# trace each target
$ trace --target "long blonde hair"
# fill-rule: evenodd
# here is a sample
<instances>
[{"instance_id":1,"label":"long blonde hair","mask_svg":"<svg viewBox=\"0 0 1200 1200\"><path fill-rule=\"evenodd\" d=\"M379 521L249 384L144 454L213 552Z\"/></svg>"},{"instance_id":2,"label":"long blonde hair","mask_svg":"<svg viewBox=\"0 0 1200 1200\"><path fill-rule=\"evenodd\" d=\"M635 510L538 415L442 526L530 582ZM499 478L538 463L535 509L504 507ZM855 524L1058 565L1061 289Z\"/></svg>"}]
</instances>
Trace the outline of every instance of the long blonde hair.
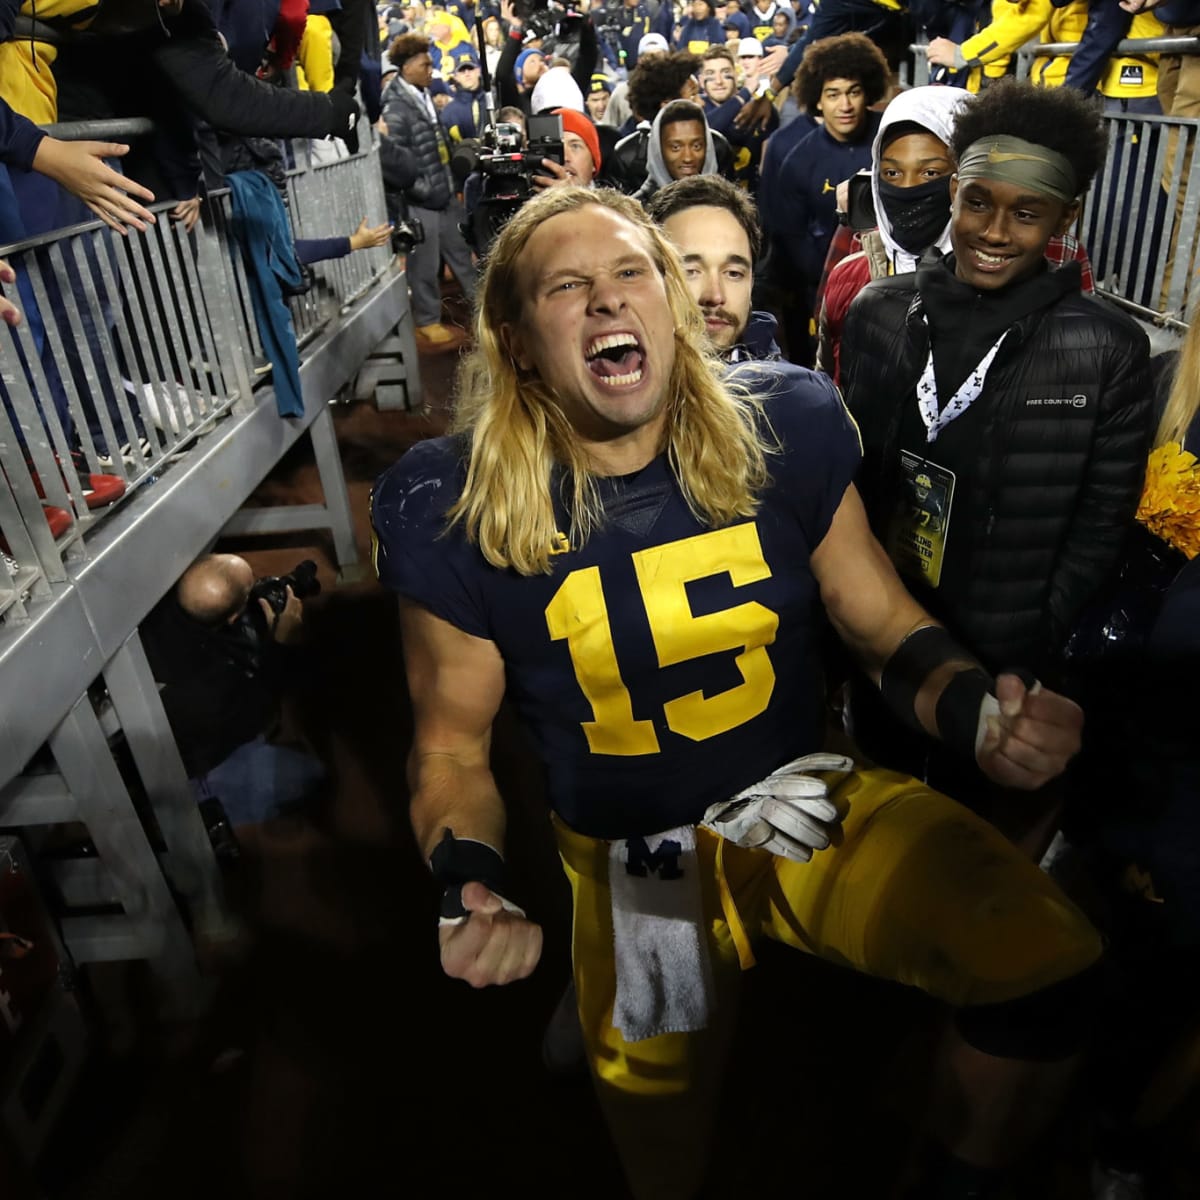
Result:
<instances>
[{"instance_id":1,"label":"long blonde hair","mask_svg":"<svg viewBox=\"0 0 1200 1200\"><path fill-rule=\"evenodd\" d=\"M555 187L528 201L501 231L490 253L479 296L475 347L460 370L455 429L470 438L468 473L463 493L448 515L452 524L460 520L489 563L527 575L548 573L559 536L551 491L556 463L566 469L564 496L570 515L569 542L576 548L603 522L603 508L585 449L553 393L534 372L520 375L500 336L501 325L519 318L522 302L517 260L541 222L595 203L616 212L644 233L654 262L664 278L675 331L675 360L667 386L667 453L685 499L697 518L716 527L753 514L768 477L766 457L770 447L753 398L733 391L721 381L721 365L709 349L703 319L691 296L675 253L636 201L613 190Z\"/></svg>"},{"instance_id":2,"label":"long blonde hair","mask_svg":"<svg viewBox=\"0 0 1200 1200\"><path fill-rule=\"evenodd\" d=\"M1173 441L1182 446L1192 421L1200 407L1200 308L1195 314L1185 337L1176 368L1169 397L1154 440L1155 449Z\"/></svg>"}]
</instances>

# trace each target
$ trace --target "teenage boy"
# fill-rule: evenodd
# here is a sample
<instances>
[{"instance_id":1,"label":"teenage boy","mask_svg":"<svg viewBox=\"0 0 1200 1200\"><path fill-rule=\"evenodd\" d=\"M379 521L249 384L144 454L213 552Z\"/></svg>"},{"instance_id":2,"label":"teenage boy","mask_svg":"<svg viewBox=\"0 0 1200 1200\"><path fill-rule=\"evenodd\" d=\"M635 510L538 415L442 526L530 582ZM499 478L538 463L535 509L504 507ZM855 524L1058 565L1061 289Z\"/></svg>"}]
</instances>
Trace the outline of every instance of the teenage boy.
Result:
<instances>
[{"instance_id":1,"label":"teenage boy","mask_svg":"<svg viewBox=\"0 0 1200 1200\"><path fill-rule=\"evenodd\" d=\"M1002 80L956 115L950 148L958 169L951 181L951 254L926 256L915 272L878 280L861 292L851 307L842 338L841 379L865 443L860 485L873 528L918 597L986 665L1023 662L1052 687L1059 677L1061 649L1081 609L1112 569L1137 505L1149 439L1150 382L1147 338L1129 318L1081 292L1078 263L1051 270L1044 259L1048 242L1074 225L1085 190L1105 156L1105 136L1098 111L1077 92ZM932 744L878 712L861 688L855 732L870 754L900 770L906 762L941 789L988 815L1007 807L976 773L952 769ZM1039 835L1028 829L1030 850Z\"/></svg>"}]
</instances>

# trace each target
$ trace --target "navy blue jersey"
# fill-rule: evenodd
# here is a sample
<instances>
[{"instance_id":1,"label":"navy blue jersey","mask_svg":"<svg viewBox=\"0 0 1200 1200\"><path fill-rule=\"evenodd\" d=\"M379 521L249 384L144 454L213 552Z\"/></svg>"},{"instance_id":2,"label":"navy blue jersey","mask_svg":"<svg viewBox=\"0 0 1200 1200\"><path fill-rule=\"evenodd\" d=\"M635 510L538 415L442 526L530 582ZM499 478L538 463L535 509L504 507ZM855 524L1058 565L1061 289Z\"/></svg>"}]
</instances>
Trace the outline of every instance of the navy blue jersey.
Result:
<instances>
[{"instance_id":1,"label":"navy blue jersey","mask_svg":"<svg viewBox=\"0 0 1200 1200\"><path fill-rule=\"evenodd\" d=\"M858 432L829 380L791 364L756 364L735 368L730 377L768 395L764 410L782 449L770 458L771 481L753 518L714 530L689 511L664 455L633 476L602 480L606 522L584 545L555 553L550 575L531 577L491 567L457 526L447 533L445 514L459 494L465 475L462 442L445 438L418 444L381 477L371 505L382 582L469 634L496 642L506 666L508 694L531 731L548 774L550 803L567 825L588 836L614 838L652 833L699 821L707 805L730 796L796 755L820 748L823 730L818 635L824 616L809 562L859 465ZM570 528L565 512L559 512L559 529Z\"/></svg>"}]
</instances>

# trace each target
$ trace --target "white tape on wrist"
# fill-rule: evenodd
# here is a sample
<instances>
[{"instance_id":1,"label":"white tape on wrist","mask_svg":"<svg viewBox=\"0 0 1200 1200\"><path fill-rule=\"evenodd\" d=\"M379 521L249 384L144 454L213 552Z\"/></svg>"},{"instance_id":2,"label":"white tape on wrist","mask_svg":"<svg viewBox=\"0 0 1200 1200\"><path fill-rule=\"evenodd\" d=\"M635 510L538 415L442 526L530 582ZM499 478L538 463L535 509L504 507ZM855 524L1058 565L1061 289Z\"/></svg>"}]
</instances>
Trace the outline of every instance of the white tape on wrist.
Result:
<instances>
[{"instance_id":1,"label":"white tape on wrist","mask_svg":"<svg viewBox=\"0 0 1200 1200\"><path fill-rule=\"evenodd\" d=\"M472 914L468 912L462 915L454 917L440 916L438 922L439 928L458 926L466 923ZM526 917L525 910L497 893L492 893L501 901L502 911L513 914L522 918Z\"/></svg>"}]
</instances>

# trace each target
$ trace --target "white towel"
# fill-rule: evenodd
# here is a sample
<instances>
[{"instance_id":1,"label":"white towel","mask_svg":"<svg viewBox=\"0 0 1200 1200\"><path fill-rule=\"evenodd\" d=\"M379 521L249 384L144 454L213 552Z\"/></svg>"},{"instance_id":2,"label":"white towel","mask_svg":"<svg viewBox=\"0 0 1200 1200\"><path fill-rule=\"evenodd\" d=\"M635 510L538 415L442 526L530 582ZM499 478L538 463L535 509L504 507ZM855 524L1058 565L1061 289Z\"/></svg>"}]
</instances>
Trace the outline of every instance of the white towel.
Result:
<instances>
[{"instance_id":1,"label":"white towel","mask_svg":"<svg viewBox=\"0 0 1200 1200\"><path fill-rule=\"evenodd\" d=\"M686 826L662 833L610 843L609 875L615 954L616 993L613 1022L627 1042L638 1041L664 1033L697 1031L706 1027L713 995L713 981L704 921L694 826Z\"/></svg>"}]
</instances>

